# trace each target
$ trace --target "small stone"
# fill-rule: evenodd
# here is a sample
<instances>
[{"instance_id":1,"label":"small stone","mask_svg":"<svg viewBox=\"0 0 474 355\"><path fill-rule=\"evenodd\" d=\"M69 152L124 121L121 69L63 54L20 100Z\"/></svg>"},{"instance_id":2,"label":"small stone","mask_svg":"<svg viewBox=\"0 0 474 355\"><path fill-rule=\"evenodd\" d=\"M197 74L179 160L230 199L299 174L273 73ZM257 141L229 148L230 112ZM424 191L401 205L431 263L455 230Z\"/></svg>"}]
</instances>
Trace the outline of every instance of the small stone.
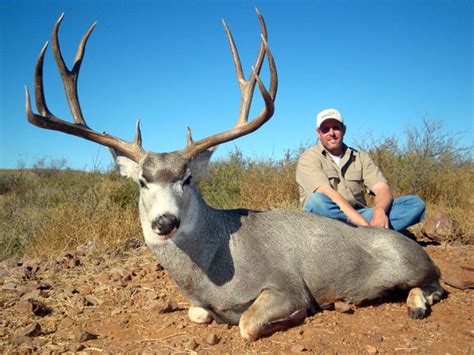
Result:
<instances>
[{"instance_id":1,"label":"small stone","mask_svg":"<svg viewBox=\"0 0 474 355\"><path fill-rule=\"evenodd\" d=\"M89 295L93 293L94 288L90 285L87 284L80 287L79 288L79 293L83 295Z\"/></svg>"},{"instance_id":2,"label":"small stone","mask_svg":"<svg viewBox=\"0 0 474 355\"><path fill-rule=\"evenodd\" d=\"M97 339L98 337L98 335L88 331L82 331L76 336L77 341L82 342Z\"/></svg>"},{"instance_id":3,"label":"small stone","mask_svg":"<svg viewBox=\"0 0 474 355\"><path fill-rule=\"evenodd\" d=\"M216 334L212 333L206 337L206 343L210 345L215 345L219 343L220 339Z\"/></svg>"},{"instance_id":4,"label":"small stone","mask_svg":"<svg viewBox=\"0 0 474 355\"><path fill-rule=\"evenodd\" d=\"M304 345L300 344L296 344L291 347L291 352L296 353L304 352L308 350L307 349Z\"/></svg>"},{"instance_id":5,"label":"small stone","mask_svg":"<svg viewBox=\"0 0 474 355\"><path fill-rule=\"evenodd\" d=\"M15 290L17 288L17 284L13 282L7 282L3 284L2 287L3 290Z\"/></svg>"},{"instance_id":6,"label":"small stone","mask_svg":"<svg viewBox=\"0 0 474 355\"><path fill-rule=\"evenodd\" d=\"M344 302L338 301L337 300L334 304L334 307L337 312L344 313L353 313L353 309L352 309L351 305Z\"/></svg>"},{"instance_id":7,"label":"small stone","mask_svg":"<svg viewBox=\"0 0 474 355\"><path fill-rule=\"evenodd\" d=\"M15 333L15 337L16 336L35 337L43 334L42 326L38 323L34 322L23 328L18 329Z\"/></svg>"},{"instance_id":8,"label":"small stone","mask_svg":"<svg viewBox=\"0 0 474 355\"><path fill-rule=\"evenodd\" d=\"M160 314L169 313L179 310L179 308L176 302L174 301L169 301L165 303L158 301L154 301L152 302L151 302L148 308L152 311Z\"/></svg>"},{"instance_id":9,"label":"small stone","mask_svg":"<svg viewBox=\"0 0 474 355\"><path fill-rule=\"evenodd\" d=\"M378 350L373 346L372 345L368 345L367 344L366 349L369 354L378 354Z\"/></svg>"},{"instance_id":10,"label":"small stone","mask_svg":"<svg viewBox=\"0 0 474 355\"><path fill-rule=\"evenodd\" d=\"M148 300L152 301L158 299L159 297L158 293L155 291L150 291L146 293L146 296Z\"/></svg>"},{"instance_id":11,"label":"small stone","mask_svg":"<svg viewBox=\"0 0 474 355\"><path fill-rule=\"evenodd\" d=\"M122 309L118 308L115 309L111 311L111 316L116 316L122 313Z\"/></svg>"},{"instance_id":12,"label":"small stone","mask_svg":"<svg viewBox=\"0 0 474 355\"><path fill-rule=\"evenodd\" d=\"M25 346L32 347L33 345L32 340L30 337L22 335L14 335L11 340L13 344L18 346L23 345L27 345Z\"/></svg>"},{"instance_id":13,"label":"small stone","mask_svg":"<svg viewBox=\"0 0 474 355\"><path fill-rule=\"evenodd\" d=\"M74 343L76 344L71 344L68 349L68 351L75 352L77 352L85 350L87 348L85 344L79 343Z\"/></svg>"},{"instance_id":14,"label":"small stone","mask_svg":"<svg viewBox=\"0 0 474 355\"><path fill-rule=\"evenodd\" d=\"M21 296L21 300L25 300L37 298L41 295L41 290L37 289L32 291L31 291L27 293L22 294Z\"/></svg>"},{"instance_id":15,"label":"small stone","mask_svg":"<svg viewBox=\"0 0 474 355\"><path fill-rule=\"evenodd\" d=\"M194 351L198 346L199 344L193 339L191 339L185 343L185 348L188 350Z\"/></svg>"},{"instance_id":16,"label":"small stone","mask_svg":"<svg viewBox=\"0 0 474 355\"><path fill-rule=\"evenodd\" d=\"M58 260L58 262L63 264L64 265L68 268L74 268L80 265L81 264L80 259L74 256L69 253L63 253Z\"/></svg>"},{"instance_id":17,"label":"small stone","mask_svg":"<svg viewBox=\"0 0 474 355\"><path fill-rule=\"evenodd\" d=\"M132 279L132 275L133 274L129 273L125 275L121 278L122 283L127 283L131 281Z\"/></svg>"},{"instance_id":18,"label":"small stone","mask_svg":"<svg viewBox=\"0 0 474 355\"><path fill-rule=\"evenodd\" d=\"M108 281L111 279L110 275L106 273L102 273L100 274L95 278L96 282L101 283Z\"/></svg>"},{"instance_id":19,"label":"small stone","mask_svg":"<svg viewBox=\"0 0 474 355\"><path fill-rule=\"evenodd\" d=\"M66 329L70 328L74 326L74 320L70 318L66 318L62 321L61 326L62 328Z\"/></svg>"},{"instance_id":20,"label":"small stone","mask_svg":"<svg viewBox=\"0 0 474 355\"><path fill-rule=\"evenodd\" d=\"M39 301L33 298L29 298L31 299L25 299L21 301L17 304L17 311L21 313L28 314L32 313L35 315L45 315L48 311L48 309Z\"/></svg>"},{"instance_id":21,"label":"small stone","mask_svg":"<svg viewBox=\"0 0 474 355\"><path fill-rule=\"evenodd\" d=\"M370 339L375 342L382 342L383 340L383 336L379 334L373 334L369 336Z\"/></svg>"}]
</instances>

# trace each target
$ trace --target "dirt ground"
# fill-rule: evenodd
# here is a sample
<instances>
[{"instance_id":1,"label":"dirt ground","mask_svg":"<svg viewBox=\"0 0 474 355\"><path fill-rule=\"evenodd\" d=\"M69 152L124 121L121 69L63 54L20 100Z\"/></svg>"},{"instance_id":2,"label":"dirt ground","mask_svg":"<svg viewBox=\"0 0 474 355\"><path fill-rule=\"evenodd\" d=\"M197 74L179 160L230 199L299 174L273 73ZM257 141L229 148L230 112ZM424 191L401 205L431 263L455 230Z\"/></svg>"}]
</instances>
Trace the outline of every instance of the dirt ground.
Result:
<instances>
[{"instance_id":1,"label":"dirt ground","mask_svg":"<svg viewBox=\"0 0 474 355\"><path fill-rule=\"evenodd\" d=\"M320 311L308 318L300 325L252 343L244 341L240 336L238 327L218 324L200 325L191 323L186 316L189 304L165 270L161 268L150 251L144 246L140 246L122 255L96 255L91 246L84 246L73 252L63 254L53 261L25 260L19 263L10 261L0 264L0 353L48 353L71 352L104 353L271 353L279 352L288 353L308 352L327 353L432 353L466 354L474 352L474 323L473 290L461 290L443 284L449 296L433 306L430 316L423 320L413 320L408 317L404 300L400 297L393 297L371 305L354 309L352 313L344 313L331 310ZM429 246L425 248L442 270L450 263L474 267L474 246Z\"/></svg>"}]
</instances>

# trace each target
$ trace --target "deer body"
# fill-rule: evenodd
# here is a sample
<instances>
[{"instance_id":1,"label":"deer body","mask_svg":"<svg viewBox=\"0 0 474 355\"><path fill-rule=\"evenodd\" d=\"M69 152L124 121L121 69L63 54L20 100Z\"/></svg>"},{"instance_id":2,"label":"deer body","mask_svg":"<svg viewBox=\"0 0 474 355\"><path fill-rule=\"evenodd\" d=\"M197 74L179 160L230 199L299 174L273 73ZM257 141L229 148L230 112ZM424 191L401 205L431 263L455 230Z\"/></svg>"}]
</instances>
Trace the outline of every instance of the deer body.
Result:
<instances>
[{"instance_id":1,"label":"deer body","mask_svg":"<svg viewBox=\"0 0 474 355\"><path fill-rule=\"evenodd\" d=\"M236 47L229 29L224 25L231 48L238 80L242 95L240 110L236 125L228 130L194 142L188 128L187 145L183 150L167 153L146 152L142 147L141 132L137 121L135 139L130 143L105 133L98 133L88 126L82 114L77 93L77 81L87 42L95 24L86 32L80 43L72 71L66 67L59 47L58 32L63 14L54 26L52 42L53 53L63 81L74 124L53 115L46 105L43 87L43 64L47 43L41 51L35 69L35 96L38 113L32 112L28 88L26 90L26 112L28 121L38 127L65 132L109 147L121 174L140 184L139 206L141 223L146 243L192 303L188 313L191 320L200 323L215 321L239 324L241 335L248 340L254 340L300 322L319 307L325 307L340 301L356 304L379 297L393 289L405 289L409 291L407 302L409 315L413 318L424 318L428 306L441 297L443 290L439 284L439 270L419 245L396 232L380 228L357 227L303 212L285 211L216 210L207 205L196 190L193 180L204 173L216 146L255 131L273 116L278 81L275 63L268 46L266 28L262 17L257 11L262 31L260 49L249 79L245 79ZM264 108L253 120L247 120L254 90L257 83L264 102ZM270 82L268 91L258 76L266 55L269 64Z\"/></svg>"},{"instance_id":2,"label":"deer body","mask_svg":"<svg viewBox=\"0 0 474 355\"><path fill-rule=\"evenodd\" d=\"M155 253L160 262L195 305L209 310L217 321L238 324L242 314L264 290L278 290L293 302L294 311L302 309L311 313L319 306L324 308L339 300L356 304L379 297L395 288L406 289L431 283L439 278L439 272L425 252L417 243L396 232L380 228L368 228L351 226L340 222L302 212L280 210L261 212L242 210L225 211L212 209L194 192L194 202L198 207L196 211L200 224L195 225L192 229L177 233L173 238L165 241L157 241L153 232L144 225L145 238L148 245Z\"/></svg>"}]
</instances>

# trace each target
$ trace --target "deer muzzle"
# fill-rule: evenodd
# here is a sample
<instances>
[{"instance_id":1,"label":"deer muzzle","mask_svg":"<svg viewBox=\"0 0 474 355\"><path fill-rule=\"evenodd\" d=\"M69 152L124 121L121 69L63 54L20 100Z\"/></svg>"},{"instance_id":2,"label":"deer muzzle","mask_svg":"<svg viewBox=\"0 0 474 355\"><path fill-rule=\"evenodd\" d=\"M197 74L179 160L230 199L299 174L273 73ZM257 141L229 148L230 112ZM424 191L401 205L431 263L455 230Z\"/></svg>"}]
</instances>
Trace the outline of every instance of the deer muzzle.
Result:
<instances>
[{"instance_id":1,"label":"deer muzzle","mask_svg":"<svg viewBox=\"0 0 474 355\"><path fill-rule=\"evenodd\" d=\"M172 236L173 232L179 228L180 221L175 215L167 213L160 216L153 220L151 224L152 229L155 233L168 239Z\"/></svg>"}]
</instances>

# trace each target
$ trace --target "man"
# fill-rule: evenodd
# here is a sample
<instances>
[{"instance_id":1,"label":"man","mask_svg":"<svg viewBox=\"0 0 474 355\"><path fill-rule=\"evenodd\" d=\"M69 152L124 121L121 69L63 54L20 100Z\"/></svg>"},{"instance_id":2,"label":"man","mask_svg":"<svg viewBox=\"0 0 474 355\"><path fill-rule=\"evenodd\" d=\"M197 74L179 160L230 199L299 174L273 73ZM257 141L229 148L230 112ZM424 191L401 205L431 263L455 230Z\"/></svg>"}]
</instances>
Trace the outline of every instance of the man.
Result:
<instances>
[{"instance_id":1,"label":"man","mask_svg":"<svg viewBox=\"0 0 474 355\"><path fill-rule=\"evenodd\" d=\"M390 228L399 231L417 223L423 218L425 207L423 201L417 196L402 196L394 199L385 178L367 153L361 152L347 146L343 142L346 129L341 113L334 109L326 109L317 115L317 126L316 133L320 141L301 155L296 170L296 179L299 186L300 198L305 211L351 223L355 225ZM365 198L364 190L375 195L375 202L373 208L368 208Z\"/></svg>"}]
</instances>

